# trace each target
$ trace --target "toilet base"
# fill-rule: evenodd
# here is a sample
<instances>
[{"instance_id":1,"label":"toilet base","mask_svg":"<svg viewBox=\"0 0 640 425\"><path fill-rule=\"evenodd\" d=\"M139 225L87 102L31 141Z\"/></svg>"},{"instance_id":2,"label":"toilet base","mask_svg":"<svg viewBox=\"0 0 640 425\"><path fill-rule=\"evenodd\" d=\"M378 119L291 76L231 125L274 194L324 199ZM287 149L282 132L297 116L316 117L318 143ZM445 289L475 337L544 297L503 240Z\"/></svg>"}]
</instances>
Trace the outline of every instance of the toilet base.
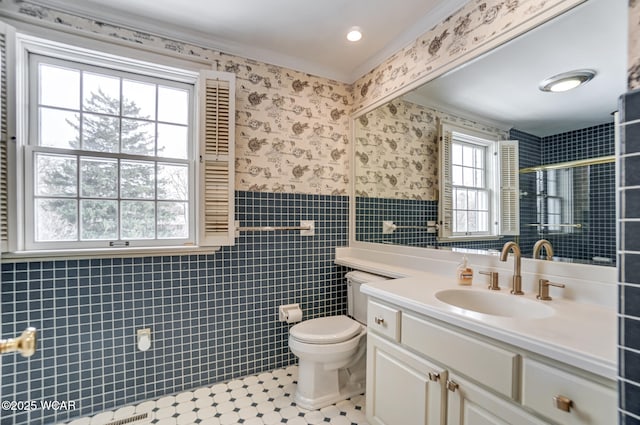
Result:
<instances>
[{"instance_id":1,"label":"toilet base","mask_svg":"<svg viewBox=\"0 0 640 425\"><path fill-rule=\"evenodd\" d=\"M313 363L305 364L304 360L300 360L298 371L298 384L294 398L297 405L304 409L315 410L322 408L365 392L366 362L366 357L362 355L362 358L349 368L325 370L322 364Z\"/></svg>"}]
</instances>

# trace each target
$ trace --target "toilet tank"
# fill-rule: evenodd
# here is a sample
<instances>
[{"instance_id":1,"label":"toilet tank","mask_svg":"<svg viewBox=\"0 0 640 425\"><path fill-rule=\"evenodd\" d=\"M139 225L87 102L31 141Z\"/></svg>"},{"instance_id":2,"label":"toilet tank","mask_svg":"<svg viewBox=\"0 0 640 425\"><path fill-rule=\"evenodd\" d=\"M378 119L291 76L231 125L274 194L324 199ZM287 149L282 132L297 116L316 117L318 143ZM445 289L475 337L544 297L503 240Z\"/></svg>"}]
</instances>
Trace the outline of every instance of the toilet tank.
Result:
<instances>
[{"instance_id":1,"label":"toilet tank","mask_svg":"<svg viewBox=\"0 0 640 425\"><path fill-rule=\"evenodd\" d=\"M359 271L351 271L346 274L347 282L348 315L352 317L359 322L366 325L367 317L367 296L360 291L360 287L364 283L389 279L386 277Z\"/></svg>"}]
</instances>

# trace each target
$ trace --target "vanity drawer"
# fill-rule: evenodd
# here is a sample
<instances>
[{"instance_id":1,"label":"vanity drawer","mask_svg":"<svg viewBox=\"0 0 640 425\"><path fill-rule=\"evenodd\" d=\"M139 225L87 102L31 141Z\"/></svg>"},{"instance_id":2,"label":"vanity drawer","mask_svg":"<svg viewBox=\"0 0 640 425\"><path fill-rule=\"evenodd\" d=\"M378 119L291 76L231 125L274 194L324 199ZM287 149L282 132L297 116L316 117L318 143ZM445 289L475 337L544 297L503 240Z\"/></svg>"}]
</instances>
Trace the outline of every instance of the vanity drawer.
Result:
<instances>
[{"instance_id":1,"label":"vanity drawer","mask_svg":"<svg viewBox=\"0 0 640 425\"><path fill-rule=\"evenodd\" d=\"M403 344L475 380L508 397L516 399L518 394L518 377L519 355L509 351L474 339L405 312L403 316L401 339Z\"/></svg>"},{"instance_id":2,"label":"vanity drawer","mask_svg":"<svg viewBox=\"0 0 640 425\"><path fill-rule=\"evenodd\" d=\"M373 301L369 300L368 305L367 321L369 330L389 338L397 342L400 342L400 335L401 313L398 309Z\"/></svg>"},{"instance_id":3,"label":"vanity drawer","mask_svg":"<svg viewBox=\"0 0 640 425\"><path fill-rule=\"evenodd\" d=\"M525 359L523 363L523 391L522 404L532 409L552 420L566 425L587 424L613 424L617 422L617 394L614 388L610 388L605 386L550 366L530 359ZM563 397L572 401L569 413L556 406L555 397Z\"/></svg>"}]
</instances>

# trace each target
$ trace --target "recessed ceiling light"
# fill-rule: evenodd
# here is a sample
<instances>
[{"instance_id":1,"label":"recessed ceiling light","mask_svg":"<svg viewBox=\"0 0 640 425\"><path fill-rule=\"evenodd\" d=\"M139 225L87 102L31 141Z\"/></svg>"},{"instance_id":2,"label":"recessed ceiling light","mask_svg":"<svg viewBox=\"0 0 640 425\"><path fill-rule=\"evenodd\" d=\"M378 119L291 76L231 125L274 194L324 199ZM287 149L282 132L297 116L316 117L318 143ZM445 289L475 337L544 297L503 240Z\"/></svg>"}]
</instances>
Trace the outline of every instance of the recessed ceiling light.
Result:
<instances>
[{"instance_id":1,"label":"recessed ceiling light","mask_svg":"<svg viewBox=\"0 0 640 425\"><path fill-rule=\"evenodd\" d=\"M577 70L556 75L542 81L539 86L540 90L548 92L564 92L575 88L588 82L595 77L596 72L592 70Z\"/></svg>"},{"instance_id":2,"label":"recessed ceiling light","mask_svg":"<svg viewBox=\"0 0 640 425\"><path fill-rule=\"evenodd\" d=\"M362 34L359 27L352 27L348 33L347 35L347 39L352 42L354 42L358 41L362 38Z\"/></svg>"}]
</instances>

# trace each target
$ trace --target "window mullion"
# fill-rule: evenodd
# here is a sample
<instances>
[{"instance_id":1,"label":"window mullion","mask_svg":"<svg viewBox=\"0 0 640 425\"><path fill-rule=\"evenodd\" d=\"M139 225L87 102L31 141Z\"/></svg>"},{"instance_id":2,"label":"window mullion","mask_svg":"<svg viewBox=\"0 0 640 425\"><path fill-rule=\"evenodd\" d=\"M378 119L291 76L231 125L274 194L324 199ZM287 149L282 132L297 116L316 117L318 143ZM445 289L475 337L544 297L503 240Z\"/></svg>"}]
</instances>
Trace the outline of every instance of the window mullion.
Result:
<instances>
[{"instance_id":1,"label":"window mullion","mask_svg":"<svg viewBox=\"0 0 640 425\"><path fill-rule=\"evenodd\" d=\"M80 181L81 176L80 169L81 171L80 159L80 155L76 155L76 191L75 196L76 202L77 220L78 220L76 228L77 228L77 240L80 241L82 240L81 236L82 226L80 200L81 196L80 189L81 183L81 179Z\"/></svg>"},{"instance_id":2,"label":"window mullion","mask_svg":"<svg viewBox=\"0 0 640 425\"><path fill-rule=\"evenodd\" d=\"M124 103L123 99L124 95L123 90L123 78L119 78L119 89L120 93L119 100L119 130L118 135L119 139L118 152L119 154L123 152L122 139L123 122L122 122Z\"/></svg>"},{"instance_id":3,"label":"window mullion","mask_svg":"<svg viewBox=\"0 0 640 425\"><path fill-rule=\"evenodd\" d=\"M77 225L76 224L77 232L77 240L81 241L82 228L81 205L80 197L81 173L80 155L76 153L76 203ZM84 146L84 118L83 114L84 86L84 70L80 69L79 90L79 97L78 101L79 109L79 120L78 124L79 132L78 136L79 140L79 149L82 150Z\"/></svg>"},{"instance_id":4,"label":"window mullion","mask_svg":"<svg viewBox=\"0 0 640 425\"><path fill-rule=\"evenodd\" d=\"M117 158L117 208L117 229L116 240L121 242L122 238L121 236L122 234L122 205L121 182L121 164L122 158Z\"/></svg>"},{"instance_id":5,"label":"window mullion","mask_svg":"<svg viewBox=\"0 0 640 425\"><path fill-rule=\"evenodd\" d=\"M158 189L158 161L156 161L154 169L155 175L154 181L155 185L154 198L155 226L155 230L154 239L158 240L159 230L158 222L159 218ZM155 100L156 98L155 107L155 117L154 130L154 152L156 157L160 156L159 155L158 150L158 140L159 98L159 87L156 83L155 88Z\"/></svg>"},{"instance_id":6,"label":"window mullion","mask_svg":"<svg viewBox=\"0 0 640 425\"><path fill-rule=\"evenodd\" d=\"M84 146L84 130L83 126L84 122L83 110L84 90L84 70L80 70L80 82L79 97L80 95L79 102L79 136L78 134L79 140L79 147L81 151Z\"/></svg>"},{"instance_id":7,"label":"window mullion","mask_svg":"<svg viewBox=\"0 0 640 425\"><path fill-rule=\"evenodd\" d=\"M122 136L123 130L123 116L124 102L123 79L121 76L119 82L119 112L118 117L119 121L118 142L118 152L119 156L117 160L118 167L117 168L117 203L118 207L117 216L117 228L116 241L122 241L122 201L121 186L122 188L121 179L121 166L123 147L123 140Z\"/></svg>"},{"instance_id":8,"label":"window mullion","mask_svg":"<svg viewBox=\"0 0 640 425\"><path fill-rule=\"evenodd\" d=\"M189 165L190 163L189 159L166 158L139 155L125 154L118 154L96 151L91 151L44 146L40 146L34 145L33 149L38 152L54 154L73 155L78 155L86 157L105 158L114 159L119 158L125 160L137 161L158 162L182 165Z\"/></svg>"},{"instance_id":9,"label":"window mullion","mask_svg":"<svg viewBox=\"0 0 640 425\"><path fill-rule=\"evenodd\" d=\"M154 202L155 226L154 227L155 234L154 235L154 239L158 240L158 164L157 160L154 164L154 183L155 187L153 200Z\"/></svg>"}]
</instances>

